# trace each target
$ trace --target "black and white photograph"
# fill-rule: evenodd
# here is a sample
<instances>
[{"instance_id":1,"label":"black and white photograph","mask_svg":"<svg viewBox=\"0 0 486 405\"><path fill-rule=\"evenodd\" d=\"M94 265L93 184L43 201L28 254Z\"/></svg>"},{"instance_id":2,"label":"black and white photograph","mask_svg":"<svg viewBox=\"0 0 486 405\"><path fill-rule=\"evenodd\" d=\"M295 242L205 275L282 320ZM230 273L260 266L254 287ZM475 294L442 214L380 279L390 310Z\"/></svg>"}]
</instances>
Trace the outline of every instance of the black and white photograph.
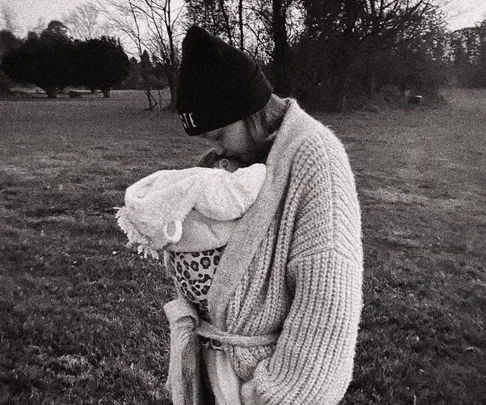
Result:
<instances>
[{"instance_id":1,"label":"black and white photograph","mask_svg":"<svg viewBox=\"0 0 486 405\"><path fill-rule=\"evenodd\" d=\"M0 405L486 405L486 0L0 0Z\"/></svg>"}]
</instances>

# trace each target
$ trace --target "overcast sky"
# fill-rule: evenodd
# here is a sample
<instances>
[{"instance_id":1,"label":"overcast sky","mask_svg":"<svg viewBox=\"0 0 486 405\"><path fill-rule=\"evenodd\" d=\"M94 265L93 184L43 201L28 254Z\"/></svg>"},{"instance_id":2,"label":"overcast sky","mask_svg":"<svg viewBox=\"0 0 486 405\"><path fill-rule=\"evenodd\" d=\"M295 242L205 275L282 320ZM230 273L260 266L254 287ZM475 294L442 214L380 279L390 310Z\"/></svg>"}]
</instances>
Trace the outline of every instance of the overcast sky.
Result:
<instances>
[{"instance_id":1,"label":"overcast sky","mask_svg":"<svg viewBox=\"0 0 486 405\"><path fill-rule=\"evenodd\" d=\"M43 18L46 23L54 19L62 20L62 15L67 13L76 6L88 1L86 0L0 0L0 5L6 5L12 8L15 12L17 16L17 22L23 31L17 34L23 36L28 29L36 26L39 18ZM472 26L477 22L486 19L486 0L436 0L449 3L446 9L448 16L449 28L454 29L461 28L467 26Z\"/></svg>"}]
</instances>

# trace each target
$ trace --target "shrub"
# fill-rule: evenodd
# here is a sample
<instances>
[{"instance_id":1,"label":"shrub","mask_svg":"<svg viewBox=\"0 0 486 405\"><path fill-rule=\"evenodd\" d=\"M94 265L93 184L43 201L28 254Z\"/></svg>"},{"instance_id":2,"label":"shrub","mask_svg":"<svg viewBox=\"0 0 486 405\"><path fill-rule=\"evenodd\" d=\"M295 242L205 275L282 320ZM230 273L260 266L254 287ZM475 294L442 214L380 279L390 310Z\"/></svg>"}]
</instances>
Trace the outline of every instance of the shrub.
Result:
<instances>
[{"instance_id":1,"label":"shrub","mask_svg":"<svg viewBox=\"0 0 486 405\"><path fill-rule=\"evenodd\" d=\"M36 85L45 91L49 98L55 98L58 91L70 85L77 86L81 85L91 88L100 88L108 98L110 89L113 85L120 82L128 76L129 70L128 58L119 43L115 39L105 37L83 41L72 41L63 36L47 35L31 35L19 47L9 50L3 55L0 67L10 79L23 83Z\"/></svg>"}]
</instances>

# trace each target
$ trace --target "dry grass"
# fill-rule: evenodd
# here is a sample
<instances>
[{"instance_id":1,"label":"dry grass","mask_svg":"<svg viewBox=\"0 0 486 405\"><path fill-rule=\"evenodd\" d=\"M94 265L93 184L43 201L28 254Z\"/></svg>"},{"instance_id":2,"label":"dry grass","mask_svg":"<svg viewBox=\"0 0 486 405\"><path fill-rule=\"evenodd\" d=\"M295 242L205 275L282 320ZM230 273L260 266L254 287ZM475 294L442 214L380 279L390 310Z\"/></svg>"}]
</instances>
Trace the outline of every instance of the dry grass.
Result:
<instances>
[{"instance_id":1,"label":"dry grass","mask_svg":"<svg viewBox=\"0 0 486 405\"><path fill-rule=\"evenodd\" d=\"M158 169L192 166L205 145L200 141L184 136L175 113L145 111L143 93L115 91L111 99L87 96L80 99L53 100L17 98L0 103L0 404L151 404L167 402L162 386L167 366L167 325L161 309L172 293L169 280L156 262L140 259L122 247L125 239L113 220L113 207L122 203L124 189L135 180ZM486 197L485 92L448 91L450 106L442 109L383 112L378 114L318 117L336 131L348 149L357 178L363 211L365 255L365 300L354 379L345 400L345 404L485 404L486 364L486 272Z\"/></svg>"}]
</instances>

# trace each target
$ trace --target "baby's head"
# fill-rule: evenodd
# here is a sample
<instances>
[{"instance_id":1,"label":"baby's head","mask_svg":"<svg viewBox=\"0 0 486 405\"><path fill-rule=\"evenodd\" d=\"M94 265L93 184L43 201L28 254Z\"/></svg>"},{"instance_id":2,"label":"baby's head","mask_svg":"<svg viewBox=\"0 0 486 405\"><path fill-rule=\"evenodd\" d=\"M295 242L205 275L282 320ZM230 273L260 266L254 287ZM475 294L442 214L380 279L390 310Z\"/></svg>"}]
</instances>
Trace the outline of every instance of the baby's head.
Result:
<instances>
[{"instance_id":1,"label":"baby's head","mask_svg":"<svg viewBox=\"0 0 486 405\"><path fill-rule=\"evenodd\" d=\"M239 160L235 158L231 157L227 157L221 156L219 159L214 162L214 168L218 168L223 169L229 172L235 172L238 168L242 167L242 162Z\"/></svg>"},{"instance_id":2,"label":"baby's head","mask_svg":"<svg viewBox=\"0 0 486 405\"><path fill-rule=\"evenodd\" d=\"M204 156L202 160L199 162L198 166L212 168L216 168L223 169L229 172L234 172L238 169L249 165L236 158L223 155L218 155L215 151L211 151L211 152Z\"/></svg>"}]
</instances>

